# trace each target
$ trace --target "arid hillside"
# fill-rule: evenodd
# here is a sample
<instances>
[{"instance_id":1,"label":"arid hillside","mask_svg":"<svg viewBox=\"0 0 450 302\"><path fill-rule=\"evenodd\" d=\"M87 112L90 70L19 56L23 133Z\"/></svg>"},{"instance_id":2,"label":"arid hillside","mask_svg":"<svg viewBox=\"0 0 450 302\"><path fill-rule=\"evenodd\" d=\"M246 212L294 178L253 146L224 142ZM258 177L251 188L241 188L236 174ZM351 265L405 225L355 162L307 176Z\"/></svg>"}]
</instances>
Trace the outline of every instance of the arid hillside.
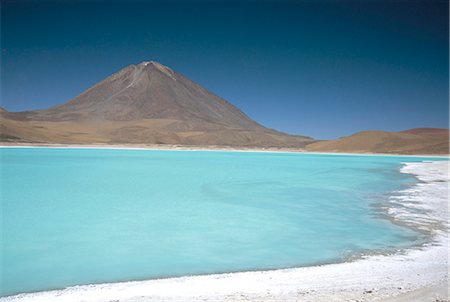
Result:
<instances>
[{"instance_id":1,"label":"arid hillside","mask_svg":"<svg viewBox=\"0 0 450 302\"><path fill-rule=\"evenodd\" d=\"M449 129L433 128L417 128L399 132L371 131L363 131L350 136L340 138L335 140L315 142L307 145L306 148L309 151L325 152L372 153L418 154L449 154Z\"/></svg>"}]
</instances>

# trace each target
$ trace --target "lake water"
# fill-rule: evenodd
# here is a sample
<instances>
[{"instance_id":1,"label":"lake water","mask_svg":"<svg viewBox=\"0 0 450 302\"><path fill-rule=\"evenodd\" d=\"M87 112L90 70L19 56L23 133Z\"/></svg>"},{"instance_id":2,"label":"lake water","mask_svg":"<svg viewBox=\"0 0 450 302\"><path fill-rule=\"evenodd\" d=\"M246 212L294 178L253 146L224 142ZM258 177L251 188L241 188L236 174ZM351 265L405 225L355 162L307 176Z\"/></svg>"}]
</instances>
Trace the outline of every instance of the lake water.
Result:
<instances>
[{"instance_id":1,"label":"lake water","mask_svg":"<svg viewBox=\"0 0 450 302\"><path fill-rule=\"evenodd\" d=\"M425 158L405 157L317 155L311 154L231 152L29 148L1 148L1 152L2 272L1 295L61 288L72 285L147 279L175 276L295 267L342 261L349 256L370 251L389 251L423 242L424 236L412 230L391 223L380 214L379 205L386 201L390 193L416 183L415 177L398 172L404 162L421 161Z\"/></svg>"}]
</instances>

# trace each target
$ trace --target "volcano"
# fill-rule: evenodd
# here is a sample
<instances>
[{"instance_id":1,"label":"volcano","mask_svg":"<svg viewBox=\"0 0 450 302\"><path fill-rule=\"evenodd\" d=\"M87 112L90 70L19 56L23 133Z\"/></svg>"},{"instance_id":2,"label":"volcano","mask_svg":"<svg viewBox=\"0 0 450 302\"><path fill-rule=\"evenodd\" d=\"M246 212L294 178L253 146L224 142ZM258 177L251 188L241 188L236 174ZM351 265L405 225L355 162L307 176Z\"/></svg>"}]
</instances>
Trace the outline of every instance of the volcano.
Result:
<instances>
[{"instance_id":1,"label":"volcano","mask_svg":"<svg viewBox=\"0 0 450 302\"><path fill-rule=\"evenodd\" d=\"M238 108L175 71L157 62L150 61L128 66L95 85L66 103L44 110L17 112L0 111L2 118L2 141L42 143L83 144L101 143L106 144L170 144L200 146L263 147L302 147L313 140L309 137L289 135L263 126L250 118Z\"/></svg>"}]
</instances>

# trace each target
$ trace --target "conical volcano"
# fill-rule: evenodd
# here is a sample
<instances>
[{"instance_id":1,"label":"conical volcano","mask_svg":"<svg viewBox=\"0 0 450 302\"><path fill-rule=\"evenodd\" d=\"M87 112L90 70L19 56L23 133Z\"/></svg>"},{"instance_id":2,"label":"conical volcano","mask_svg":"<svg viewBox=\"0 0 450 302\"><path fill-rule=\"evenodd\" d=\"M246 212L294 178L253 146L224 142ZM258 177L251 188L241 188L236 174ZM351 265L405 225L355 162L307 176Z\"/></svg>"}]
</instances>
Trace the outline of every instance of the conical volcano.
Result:
<instances>
[{"instance_id":1,"label":"conical volcano","mask_svg":"<svg viewBox=\"0 0 450 302\"><path fill-rule=\"evenodd\" d=\"M31 142L58 143L124 143L237 146L272 147L300 147L312 140L308 137L287 135L264 127L251 119L235 106L205 89L182 75L159 63L151 61L129 66L112 75L66 103L44 110L21 112L2 112L2 140L13 140Z\"/></svg>"}]
</instances>

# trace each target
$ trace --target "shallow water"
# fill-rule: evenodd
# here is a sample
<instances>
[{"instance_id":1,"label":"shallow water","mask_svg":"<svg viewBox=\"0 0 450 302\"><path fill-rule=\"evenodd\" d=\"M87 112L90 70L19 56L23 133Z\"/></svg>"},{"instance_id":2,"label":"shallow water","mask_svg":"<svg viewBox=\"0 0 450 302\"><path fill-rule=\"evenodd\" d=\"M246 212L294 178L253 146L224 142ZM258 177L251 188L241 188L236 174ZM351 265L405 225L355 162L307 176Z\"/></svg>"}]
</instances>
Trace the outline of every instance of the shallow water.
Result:
<instances>
[{"instance_id":1,"label":"shallow water","mask_svg":"<svg viewBox=\"0 0 450 302\"><path fill-rule=\"evenodd\" d=\"M404 157L315 155L311 154L187 151L114 150L100 149L56 149L44 148L16 149L1 149L2 277L1 295L66 287L71 285L145 279L173 276L302 266L339 261L351 254L369 250L383 251L418 244L424 240L422 235L378 217L376 205L387 201L389 193L417 183L414 177L399 173L403 162L421 161L425 158Z\"/></svg>"}]
</instances>

